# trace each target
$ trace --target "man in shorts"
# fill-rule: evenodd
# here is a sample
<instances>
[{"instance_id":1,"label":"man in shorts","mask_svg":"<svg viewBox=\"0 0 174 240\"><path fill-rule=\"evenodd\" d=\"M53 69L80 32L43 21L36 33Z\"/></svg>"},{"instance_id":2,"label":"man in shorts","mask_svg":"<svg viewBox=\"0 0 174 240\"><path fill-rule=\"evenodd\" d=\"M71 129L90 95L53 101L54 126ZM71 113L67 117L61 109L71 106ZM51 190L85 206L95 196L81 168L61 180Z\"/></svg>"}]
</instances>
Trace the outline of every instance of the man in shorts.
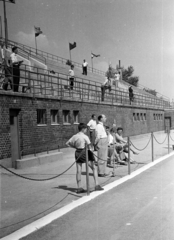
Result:
<instances>
[{"instance_id":1,"label":"man in shorts","mask_svg":"<svg viewBox=\"0 0 174 240\"><path fill-rule=\"evenodd\" d=\"M75 153L76 167L76 178L77 184L78 190L77 188L77 193L82 193L86 191L81 187L81 180L82 164L86 162L86 154L85 147L86 143L89 147L90 144L90 141L88 137L85 133L87 132L87 125L83 123L78 124L78 128L79 132L71 137L67 142L66 145L72 147L76 149ZM88 154L89 166L92 170L95 184L95 190L97 191L104 190L98 183L97 169L96 168L94 162L95 162L95 158L92 151L90 150L88 150Z\"/></svg>"}]
</instances>

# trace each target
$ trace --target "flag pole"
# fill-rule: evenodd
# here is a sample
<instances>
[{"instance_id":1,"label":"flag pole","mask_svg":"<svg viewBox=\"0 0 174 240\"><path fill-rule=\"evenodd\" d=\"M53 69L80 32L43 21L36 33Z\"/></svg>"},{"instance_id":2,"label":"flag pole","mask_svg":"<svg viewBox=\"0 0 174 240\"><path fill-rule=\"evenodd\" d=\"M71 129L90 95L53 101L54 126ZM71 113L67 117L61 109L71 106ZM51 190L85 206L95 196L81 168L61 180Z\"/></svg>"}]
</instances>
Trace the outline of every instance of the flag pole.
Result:
<instances>
[{"instance_id":1,"label":"flag pole","mask_svg":"<svg viewBox=\"0 0 174 240\"><path fill-rule=\"evenodd\" d=\"M70 60L71 62L71 50L69 48Z\"/></svg>"},{"instance_id":2,"label":"flag pole","mask_svg":"<svg viewBox=\"0 0 174 240\"><path fill-rule=\"evenodd\" d=\"M36 34L35 35L35 41L36 53L37 55L37 45Z\"/></svg>"},{"instance_id":3,"label":"flag pole","mask_svg":"<svg viewBox=\"0 0 174 240\"><path fill-rule=\"evenodd\" d=\"M93 62L92 51L91 53L91 59L92 71L93 73Z\"/></svg>"},{"instance_id":4,"label":"flag pole","mask_svg":"<svg viewBox=\"0 0 174 240\"><path fill-rule=\"evenodd\" d=\"M0 33L0 37L2 38L3 37L2 26L2 19L0 15L0 30L1 28Z\"/></svg>"}]
</instances>

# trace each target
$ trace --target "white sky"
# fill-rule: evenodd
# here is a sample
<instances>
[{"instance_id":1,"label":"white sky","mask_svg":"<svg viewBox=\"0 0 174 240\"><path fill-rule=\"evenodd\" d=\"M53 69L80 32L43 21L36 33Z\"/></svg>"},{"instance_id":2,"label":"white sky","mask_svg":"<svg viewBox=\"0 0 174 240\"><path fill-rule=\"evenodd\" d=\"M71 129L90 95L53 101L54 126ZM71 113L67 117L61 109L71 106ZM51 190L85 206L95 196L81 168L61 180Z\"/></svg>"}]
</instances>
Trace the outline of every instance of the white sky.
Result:
<instances>
[{"instance_id":1,"label":"white sky","mask_svg":"<svg viewBox=\"0 0 174 240\"><path fill-rule=\"evenodd\" d=\"M174 0L16 0L16 4L6 3L9 32L9 38L34 47L34 25L41 27L43 34L38 37L38 48L65 58L69 58L69 42L76 42L78 47L71 51L73 61L82 62L85 58L91 65L91 51L96 54L100 54L101 58L94 58L94 67L106 71L110 62L114 68L120 59L122 64L126 68L131 65L135 68L134 76L139 76L139 83L153 89L169 97L174 98L174 22ZM0 1L0 14L3 18L3 5Z\"/></svg>"}]
</instances>

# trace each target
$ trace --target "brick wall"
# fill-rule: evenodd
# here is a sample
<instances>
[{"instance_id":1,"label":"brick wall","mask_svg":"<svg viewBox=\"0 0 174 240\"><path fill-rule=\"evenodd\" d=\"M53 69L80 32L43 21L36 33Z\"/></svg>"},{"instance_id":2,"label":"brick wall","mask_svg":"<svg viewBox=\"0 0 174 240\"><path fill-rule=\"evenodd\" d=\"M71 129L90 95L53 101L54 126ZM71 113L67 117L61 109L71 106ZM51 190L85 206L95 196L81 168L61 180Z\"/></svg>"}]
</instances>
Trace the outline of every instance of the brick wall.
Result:
<instances>
[{"instance_id":1,"label":"brick wall","mask_svg":"<svg viewBox=\"0 0 174 240\"><path fill-rule=\"evenodd\" d=\"M19 125L20 149L23 155L33 153L35 147L38 151L45 151L49 146L49 149L57 149L59 144L60 148L65 147L65 142L75 133L77 132L77 124L74 124L73 119L73 111L78 110L79 112L79 122L83 122L87 123L90 119L92 114L100 115L101 114L105 114L107 118L107 125L112 126L115 118L117 123L117 127L121 125L124 129L124 135L129 136L146 133L153 131L159 131L164 129L164 111L156 109L142 108L130 106L121 106L105 104L101 104L85 102L81 102L66 100L60 101L62 100L41 97L39 98L33 98L27 94L26 95L11 93L7 93L4 95L0 92L0 159L11 158L11 152L10 126L9 117L9 109L20 109L19 116ZM46 125L37 125L37 109L46 109L46 117L47 121ZM59 125L52 125L51 120L50 111L54 109L59 111ZM63 122L63 110L70 110L70 124L64 124ZM146 115L146 120L138 119L140 120L135 120L133 116L143 116ZM154 114L160 115L162 119L154 120Z\"/></svg>"}]
</instances>

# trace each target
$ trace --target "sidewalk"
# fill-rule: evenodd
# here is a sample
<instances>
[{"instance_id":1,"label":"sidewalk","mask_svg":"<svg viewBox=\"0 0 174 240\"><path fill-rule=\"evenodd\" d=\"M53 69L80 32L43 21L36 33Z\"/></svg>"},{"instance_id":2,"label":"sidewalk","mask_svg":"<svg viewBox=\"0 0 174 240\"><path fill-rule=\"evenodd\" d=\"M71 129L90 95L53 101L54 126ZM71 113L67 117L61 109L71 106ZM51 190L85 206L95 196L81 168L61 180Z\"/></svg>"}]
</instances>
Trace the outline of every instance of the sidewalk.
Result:
<instances>
[{"instance_id":1,"label":"sidewalk","mask_svg":"<svg viewBox=\"0 0 174 240\"><path fill-rule=\"evenodd\" d=\"M36 220L82 197L87 194L78 195L75 193L76 189L76 177L75 179L76 167L74 163L73 167L64 174L57 178L47 181L34 181L23 179L8 172L4 169L0 168L1 176L1 211L0 238L7 235ZM16 173L27 177L43 179L52 177L66 170L74 161L74 149L66 149L61 149L64 156L64 160L31 168L18 170L10 169ZM166 132L154 133L154 134L159 143L154 140L154 159L157 159L162 156L168 154L167 138L163 144L158 144L163 142L166 137ZM145 150L138 152L141 154L135 156L134 160L138 163L135 164L131 164L131 171L133 172L152 161L151 152L151 141ZM103 186L115 181L128 174L128 167L118 165L115 171L115 177L111 177L113 168L107 168L107 172L111 175L104 178L99 178L99 183ZM137 148L142 149L146 146L150 138L150 134L146 134L133 137L130 138L132 142ZM86 185L85 164L83 166L82 185L86 190ZM91 191L94 191L94 183L91 170L90 171L90 183ZM172 151L172 146L174 143L170 139L170 151ZM174 140L174 131L171 131L171 136Z\"/></svg>"}]
</instances>

